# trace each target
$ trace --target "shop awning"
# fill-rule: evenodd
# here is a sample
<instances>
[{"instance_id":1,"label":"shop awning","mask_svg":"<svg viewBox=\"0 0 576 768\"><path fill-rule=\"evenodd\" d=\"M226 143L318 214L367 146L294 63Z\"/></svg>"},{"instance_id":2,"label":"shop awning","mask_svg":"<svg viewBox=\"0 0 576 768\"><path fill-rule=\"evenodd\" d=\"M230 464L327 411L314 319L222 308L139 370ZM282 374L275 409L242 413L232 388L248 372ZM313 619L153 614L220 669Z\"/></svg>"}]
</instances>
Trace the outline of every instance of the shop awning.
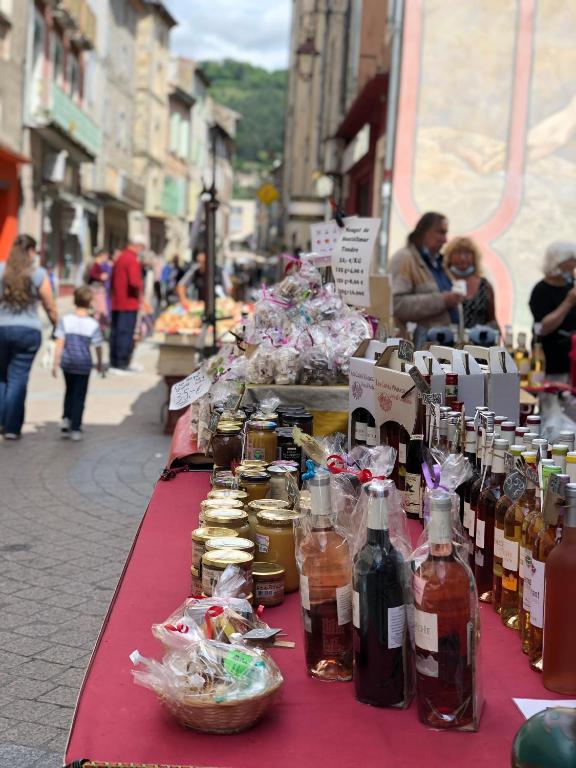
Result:
<instances>
[{"instance_id":1,"label":"shop awning","mask_svg":"<svg viewBox=\"0 0 576 768\"><path fill-rule=\"evenodd\" d=\"M380 73L369 80L353 102L346 116L340 125L336 133L336 137L348 140L352 139L364 125L376 117L386 97L388 89L388 73Z\"/></svg>"}]
</instances>

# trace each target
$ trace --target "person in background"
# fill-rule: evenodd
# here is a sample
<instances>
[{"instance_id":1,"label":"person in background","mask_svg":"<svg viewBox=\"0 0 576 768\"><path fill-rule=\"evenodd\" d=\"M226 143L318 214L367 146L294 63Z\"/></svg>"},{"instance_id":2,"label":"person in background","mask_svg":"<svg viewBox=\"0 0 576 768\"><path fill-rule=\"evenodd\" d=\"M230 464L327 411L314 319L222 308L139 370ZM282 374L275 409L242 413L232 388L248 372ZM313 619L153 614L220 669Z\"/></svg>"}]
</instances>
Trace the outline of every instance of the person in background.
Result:
<instances>
[{"instance_id":1,"label":"person in background","mask_svg":"<svg viewBox=\"0 0 576 768\"><path fill-rule=\"evenodd\" d=\"M41 302L52 325L56 325L58 317L48 275L45 269L35 266L36 254L36 241L30 236L20 235L16 239L6 263L0 263L0 428L5 440L16 440L20 437L25 414L25 401L30 370L35 356L41 344L42 323L38 314L38 304Z\"/></svg>"},{"instance_id":2,"label":"person in background","mask_svg":"<svg viewBox=\"0 0 576 768\"><path fill-rule=\"evenodd\" d=\"M471 328L477 325L490 325L497 328L495 312L495 296L493 287L487 279L482 275L481 264L481 253L476 243L470 237L456 237L451 240L444 250L444 258L447 271L453 280L464 280L466 285L466 295L462 303L463 321L465 328Z\"/></svg>"},{"instance_id":3,"label":"person in background","mask_svg":"<svg viewBox=\"0 0 576 768\"><path fill-rule=\"evenodd\" d=\"M110 373L127 373L134 372L137 368L130 366L138 313L140 306L143 288L142 272L140 257L145 248L145 242L143 238L135 237L114 261L111 283L112 311L110 342Z\"/></svg>"},{"instance_id":4,"label":"person in background","mask_svg":"<svg viewBox=\"0 0 576 768\"><path fill-rule=\"evenodd\" d=\"M88 271L87 282L93 291L93 307L95 316L103 329L109 325L111 312L111 299L110 294L111 286L112 266L109 260L109 255L106 249L99 249L95 254L93 262Z\"/></svg>"},{"instance_id":5,"label":"person in background","mask_svg":"<svg viewBox=\"0 0 576 768\"><path fill-rule=\"evenodd\" d=\"M64 316L59 322L55 333L56 345L53 374L56 378L59 366L63 370L66 386L61 429L61 436L76 441L82 440L82 419L92 365L91 345L95 346L98 372L103 372L102 350L103 338L98 322L89 315L93 300L92 291L89 286L80 286L74 293L75 312Z\"/></svg>"},{"instance_id":6,"label":"person in background","mask_svg":"<svg viewBox=\"0 0 576 768\"><path fill-rule=\"evenodd\" d=\"M417 323L414 338L415 347L419 348L426 339L427 330L434 326L445 327L459 322L458 306L464 297L452 289L452 281L444 268L441 250L447 241L448 221L444 215L436 212L427 212L421 217L407 239L406 245L394 254L390 262L389 269L393 299L393 313L400 332L406 335L406 324L410 322Z\"/></svg>"},{"instance_id":7,"label":"person in background","mask_svg":"<svg viewBox=\"0 0 576 768\"><path fill-rule=\"evenodd\" d=\"M206 281L207 263L207 256L205 251L199 251L194 254L192 265L180 280L177 286L177 291L178 299L185 308L188 304L188 299L196 299L205 303L207 296L207 285ZM222 281L223 283L222 270L217 265L215 268L215 283L221 292Z\"/></svg>"},{"instance_id":8,"label":"person in background","mask_svg":"<svg viewBox=\"0 0 576 768\"><path fill-rule=\"evenodd\" d=\"M568 383L570 370L571 335L576 332L576 287L574 287L574 271L576 267L576 242L557 241L550 244L546 249L543 267L544 278L534 286L530 297L529 304L535 323L541 323L541 339L546 362L546 378Z\"/></svg>"},{"instance_id":9,"label":"person in background","mask_svg":"<svg viewBox=\"0 0 576 768\"><path fill-rule=\"evenodd\" d=\"M186 271L181 267L179 256L177 255L173 257L172 261L163 267L160 280L161 284L161 293L163 304L168 305L174 304L178 302L177 286Z\"/></svg>"}]
</instances>

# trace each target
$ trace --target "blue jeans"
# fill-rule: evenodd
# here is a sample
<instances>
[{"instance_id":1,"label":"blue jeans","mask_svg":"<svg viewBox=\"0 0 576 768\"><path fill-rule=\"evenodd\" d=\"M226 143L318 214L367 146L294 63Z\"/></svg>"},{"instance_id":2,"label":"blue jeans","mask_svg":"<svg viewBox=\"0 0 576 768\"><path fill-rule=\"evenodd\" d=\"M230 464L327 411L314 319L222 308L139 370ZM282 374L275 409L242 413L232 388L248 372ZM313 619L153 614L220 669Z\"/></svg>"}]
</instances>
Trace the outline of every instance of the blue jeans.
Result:
<instances>
[{"instance_id":1,"label":"blue jeans","mask_svg":"<svg viewBox=\"0 0 576 768\"><path fill-rule=\"evenodd\" d=\"M115 368L127 369L129 365L134 345L134 335L137 319L137 311L112 311L111 329L110 342L110 365Z\"/></svg>"},{"instance_id":2,"label":"blue jeans","mask_svg":"<svg viewBox=\"0 0 576 768\"><path fill-rule=\"evenodd\" d=\"M69 419L70 423L70 429L73 431L80 431L87 392L89 379L89 374L77 374L64 371L66 386L63 417Z\"/></svg>"},{"instance_id":3,"label":"blue jeans","mask_svg":"<svg viewBox=\"0 0 576 768\"><path fill-rule=\"evenodd\" d=\"M41 332L36 329L16 325L12 326L0 326L0 424L5 433L20 434L24 420L24 407L30 370L35 356L41 344Z\"/></svg>"}]
</instances>

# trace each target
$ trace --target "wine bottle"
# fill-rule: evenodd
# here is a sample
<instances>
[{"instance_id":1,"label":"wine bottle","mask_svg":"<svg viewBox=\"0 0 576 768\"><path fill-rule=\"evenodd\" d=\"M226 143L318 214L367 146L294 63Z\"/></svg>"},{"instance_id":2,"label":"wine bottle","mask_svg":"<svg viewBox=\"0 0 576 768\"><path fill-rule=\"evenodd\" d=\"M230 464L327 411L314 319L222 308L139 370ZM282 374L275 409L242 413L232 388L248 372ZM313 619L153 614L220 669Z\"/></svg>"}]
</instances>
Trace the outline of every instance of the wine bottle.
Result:
<instances>
[{"instance_id":1,"label":"wine bottle","mask_svg":"<svg viewBox=\"0 0 576 768\"><path fill-rule=\"evenodd\" d=\"M560 467L563 475L566 471L568 449L568 445L559 443L551 445L550 453L555 465Z\"/></svg>"},{"instance_id":2,"label":"wine bottle","mask_svg":"<svg viewBox=\"0 0 576 768\"><path fill-rule=\"evenodd\" d=\"M334 528L331 517L330 479L328 473L318 473L308 481L311 494L311 527L300 547L301 570L300 575L300 590L305 637L305 654L307 670L310 675L323 680L346 681L352 679L352 620L351 561L348 543Z\"/></svg>"},{"instance_id":3,"label":"wine bottle","mask_svg":"<svg viewBox=\"0 0 576 768\"><path fill-rule=\"evenodd\" d=\"M542 328L541 323L535 323L534 328L533 346L530 364L529 381L529 385L533 387L537 387L542 385L546 376L546 360L541 340Z\"/></svg>"},{"instance_id":4,"label":"wine bottle","mask_svg":"<svg viewBox=\"0 0 576 768\"><path fill-rule=\"evenodd\" d=\"M526 485L524 492L510 507L506 513L504 520L503 558L502 567L501 618L503 625L511 629L518 630L520 606L519 597L519 566L522 525L525 517L536 508L537 462L537 453L533 451L524 451L521 455L524 460Z\"/></svg>"},{"instance_id":5,"label":"wine bottle","mask_svg":"<svg viewBox=\"0 0 576 768\"><path fill-rule=\"evenodd\" d=\"M366 444L367 431L368 411L363 408L358 408L353 413L352 424L353 438L352 442L353 446L360 446Z\"/></svg>"},{"instance_id":6,"label":"wine bottle","mask_svg":"<svg viewBox=\"0 0 576 768\"><path fill-rule=\"evenodd\" d=\"M576 695L576 658L574 640L576 624L576 484L571 483L566 485L566 500L565 515L561 541L550 553L546 561L545 572L544 631L543 638L543 682L546 689L565 695Z\"/></svg>"},{"instance_id":7,"label":"wine bottle","mask_svg":"<svg viewBox=\"0 0 576 768\"><path fill-rule=\"evenodd\" d=\"M452 495L438 490L430 493L429 554L416 570L413 578L415 604L414 619L415 624L416 686L419 720L432 727L442 729L460 728L473 722L475 703L475 676L476 632L473 582L469 569L459 558L452 544Z\"/></svg>"},{"instance_id":8,"label":"wine bottle","mask_svg":"<svg viewBox=\"0 0 576 768\"><path fill-rule=\"evenodd\" d=\"M530 432L536 432L541 435L541 415L529 415L526 419L526 425Z\"/></svg>"},{"instance_id":9,"label":"wine bottle","mask_svg":"<svg viewBox=\"0 0 576 768\"><path fill-rule=\"evenodd\" d=\"M529 635L528 642L528 654L530 667L536 671L542 672L543 623L544 615L544 584L545 564L549 554L561 538L565 512L565 506L566 486L570 480L569 476L560 474L557 478L555 489L550 483L547 493L543 513L544 526L535 538L531 554L533 592L531 594Z\"/></svg>"},{"instance_id":10,"label":"wine bottle","mask_svg":"<svg viewBox=\"0 0 576 768\"><path fill-rule=\"evenodd\" d=\"M422 466L423 460L424 430L425 429L426 413L424 404L419 400L414 432L411 436L406 453L404 469L404 478L403 501L405 511L408 517L415 519L423 519L423 514L422 494L423 484Z\"/></svg>"},{"instance_id":11,"label":"wine bottle","mask_svg":"<svg viewBox=\"0 0 576 768\"><path fill-rule=\"evenodd\" d=\"M471 465L473 472L472 476L460 486L457 490L461 498L461 518L465 533L469 538L470 518L471 513L470 500L470 492L473 484L478 478L478 472L476 468L476 449L477 435L474 420L466 421L465 428L465 444L464 449L465 455ZM469 546L467 551L470 552Z\"/></svg>"},{"instance_id":12,"label":"wine bottle","mask_svg":"<svg viewBox=\"0 0 576 768\"><path fill-rule=\"evenodd\" d=\"M396 490L392 481L374 481L364 488L368 498L367 523L367 540L354 559L353 573L354 675L356 697L359 701L376 706L389 707L405 706L409 688L410 664L407 644L406 611L404 593L406 581L406 564L401 554L391 543L388 524L389 505L393 504Z\"/></svg>"},{"instance_id":13,"label":"wine bottle","mask_svg":"<svg viewBox=\"0 0 576 768\"><path fill-rule=\"evenodd\" d=\"M574 451L575 447L575 435L573 431L567 430L562 430L556 439L556 443L563 443L569 446L569 451Z\"/></svg>"},{"instance_id":14,"label":"wine bottle","mask_svg":"<svg viewBox=\"0 0 576 768\"><path fill-rule=\"evenodd\" d=\"M510 325L506 325L505 330L503 342L505 347L509 354L514 355L514 340L513 327Z\"/></svg>"},{"instance_id":15,"label":"wine bottle","mask_svg":"<svg viewBox=\"0 0 576 768\"><path fill-rule=\"evenodd\" d=\"M528 385L528 378L530 371L530 356L526 344L526 334L521 332L518 335L517 339L518 345L514 353L514 359L520 375L520 383L522 387Z\"/></svg>"},{"instance_id":16,"label":"wine bottle","mask_svg":"<svg viewBox=\"0 0 576 768\"><path fill-rule=\"evenodd\" d=\"M569 451L566 458L566 472L570 477L570 482L576 482L576 451Z\"/></svg>"},{"instance_id":17,"label":"wine bottle","mask_svg":"<svg viewBox=\"0 0 576 768\"><path fill-rule=\"evenodd\" d=\"M494 609L497 613L501 613L502 573L502 564L504 548L504 519L507 512L513 502L505 493L498 501L496 506L495 513L494 542L493 565L493 605ZM513 471L516 459L520 457L524 449L524 445L511 445L508 452L505 462L505 468L508 473Z\"/></svg>"},{"instance_id":18,"label":"wine bottle","mask_svg":"<svg viewBox=\"0 0 576 768\"><path fill-rule=\"evenodd\" d=\"M480 494L478 502L476 521L475 556L475 575L479 601L491 603L493 599L493 559L495 508L498 501L503 493L503 484L506 477L504 463L509 443L506 440L499 438L494 440L492 464L492 470L486 482L486 487Z\"/></svg>"},{"instance_id":19,"label":"wine bottle","mask_svg":"<svg viewBox=\"0 0 576 768\"><path fill-rule=\"evenodd\" d=\"M458 402L458 374L452 373L446 373L445 378L445 405L451 407L453 403Z\"/></svg>"}]
</instances>

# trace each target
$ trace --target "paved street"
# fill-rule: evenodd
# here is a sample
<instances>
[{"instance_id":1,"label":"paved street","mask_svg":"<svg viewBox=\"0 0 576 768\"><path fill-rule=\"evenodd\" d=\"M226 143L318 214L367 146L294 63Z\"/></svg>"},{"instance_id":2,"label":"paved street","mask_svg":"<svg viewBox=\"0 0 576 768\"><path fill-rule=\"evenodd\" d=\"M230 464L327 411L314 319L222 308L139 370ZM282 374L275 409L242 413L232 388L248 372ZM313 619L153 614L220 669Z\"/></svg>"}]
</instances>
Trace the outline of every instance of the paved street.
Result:
<instances>
[{"instance_id":1,"label":"paved street","mask_svg":"<svg viewBox=\"0 0 576 768\"><path fill-rule=\"evenodd\" d=\"M155 373L156 353L153 346L145 343L137 351L136 360L144 366L144 373L102 379L93 374L85 418L85 441L74 444L59 437L63 382L42 369L40 355L31 376L25 433L19 443L0 442L0 709L0 765L15 768L60 768L76 699L89 658L141 516L164 462L169 442L161 433L160 414L165 388Z\"/></svg>"}]
</instances>

